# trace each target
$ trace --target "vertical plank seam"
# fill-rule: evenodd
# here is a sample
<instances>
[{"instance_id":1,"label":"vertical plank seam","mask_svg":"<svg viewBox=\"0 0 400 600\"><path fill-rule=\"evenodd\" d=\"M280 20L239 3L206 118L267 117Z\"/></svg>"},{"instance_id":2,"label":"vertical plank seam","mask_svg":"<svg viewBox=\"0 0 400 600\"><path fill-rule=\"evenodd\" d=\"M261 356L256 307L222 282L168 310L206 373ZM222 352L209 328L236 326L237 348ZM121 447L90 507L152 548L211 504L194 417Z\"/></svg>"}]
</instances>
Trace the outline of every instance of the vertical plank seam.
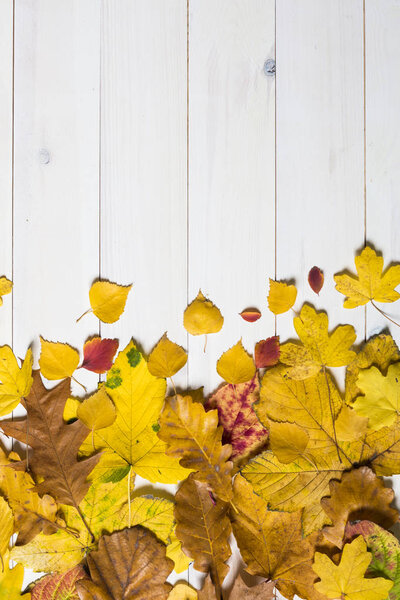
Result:
<instances>
[{"instance_id":1,"label":"vertical plank seam","mask_svg":"<svg viewBox=\"0 0 400 600\"><path fill-rule=\"evenodd\" d=\"M274 173L275 181L274 184L274 279L277 280L277 79L278 75L277 64L277 0L275 0L274 7L274 42L275 64L275 73L274 96ZM277 335L277 315L274 315L274 334Z\"/></svg>"},{"instance_id":2,"label":"vertical plank seam","mask_svg":"<svg viewBox=\"0 0 400 600\"><path fill-rule=\"evenodd\" d=\"M98 78L99 76L98 115L98 125L99 129L98 138L98 253L98 276L101 280L102 264L102 185L102 49L103 15L103 0L100 0L99 11L100 9L99 18L99 69ZM101 322L98 318L98 329L100 338L102 334ZM99 375L99 383L101 380L101 375Z\"/></svg>"},{"instance_id":3,"label":"vertical plank seam","mask_svg":"<svg viewBox=\"0 0 400 600\"><path fill-rule=\"evenodd\" d=\"M367 155L366 146L366 0L363 0L363 163L363 184L364 214L364 247L366 247L367 241L367 189L366 166ZM364 308L364 342L367 338L367 305Z\"/></svg>"},{"instance_id":4,"label":"vertical plank seam","mask_svg":"<svg viewBox=\"0 0 400 600\"><path fill-rule=\"evenodd\" d=\"M186 0L186 73L186 108L187 112L186 117L186 306L189 302L189 233L190 229L189 224L189 212L190 208L189 203L189 71L190 67L189 52L189 39L190 17L190 0ZM189 344L189 333L186 331L186 341L188 356L186 375L186 389L189 389L189 363L190 359ZM190 586L190 563L187 570L187 581Z\"/></svg>"},{"instance_id":5,"label":"vertical plank seam","mask_svg":"<svg viewBox=\"0 0 400 600\"><path fill-rule=\"evenodd\" d=\"M13 284L13 288L11 298L11 346L14 353L14 245L15 219L14 215L15 207L15 19L16 9L15 0L13 0L12 7L12 65L11 69L12 71L11 80L12 84L11 99L11 277ZM11 438L11 450L14 451L14 438ZM11 414L11 419L14 420L14 410ZM26 453L28 452L28 448L26 445Z\"/></svg>"}]
</instances>

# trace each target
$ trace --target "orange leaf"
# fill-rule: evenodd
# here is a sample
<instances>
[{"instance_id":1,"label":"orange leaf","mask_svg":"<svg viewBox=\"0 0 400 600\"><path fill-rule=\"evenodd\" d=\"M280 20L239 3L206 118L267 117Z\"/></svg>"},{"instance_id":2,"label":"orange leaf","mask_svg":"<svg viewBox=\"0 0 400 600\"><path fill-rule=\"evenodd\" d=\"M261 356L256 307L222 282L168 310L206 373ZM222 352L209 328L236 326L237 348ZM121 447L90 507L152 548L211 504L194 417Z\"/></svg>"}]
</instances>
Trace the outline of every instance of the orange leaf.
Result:
<instances>
[{"instance_id":1,"label":"orange leaf","mask_svg":"<svg viewBox=\"0 0 400 600\"><path fill-rule=\"evenodd\" d=\"M245 321L250 322L254 322L258 320L261 316L261 312L258 309L254 308L248 308L239 313L240 315Z\"/></svg>"}]
</instances>

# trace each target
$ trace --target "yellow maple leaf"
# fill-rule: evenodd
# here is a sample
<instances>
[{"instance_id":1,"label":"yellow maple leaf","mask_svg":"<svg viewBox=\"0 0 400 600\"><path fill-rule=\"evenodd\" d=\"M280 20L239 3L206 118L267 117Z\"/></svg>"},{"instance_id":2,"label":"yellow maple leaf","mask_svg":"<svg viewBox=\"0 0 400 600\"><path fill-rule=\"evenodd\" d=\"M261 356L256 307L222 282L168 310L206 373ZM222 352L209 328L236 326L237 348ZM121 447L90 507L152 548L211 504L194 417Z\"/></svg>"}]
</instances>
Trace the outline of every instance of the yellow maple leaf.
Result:
<instances>
[{"instance_id":1,"label":"yellow maple leaf","mask_svg":"<svg viewBox=\"0 0 400 600\"><path fill-rule=\"evenodd\" d=\"M80 358L77 350L65 343L48 341L41 337L40 336L41 346L41 352L39 360L39 365L42 375L49 380L57 380L71 377L78 366Z\"/></svg>"},{"instance_id":2,"label":"yellow maple leaf","mask_svg":"<svg viewBox=\"0 0 400 600\"><path fill-rule=\"evenodd\" d=\"M158 421L164 402L166 387L165 380L154 376L150 373L145 359L132 340L123 351L119 352L113 366L108 373L105 387L114 404L116 411L116 420L110 425L89 435L81 448L82 454L89 455L93 454L93 442L96 450L104 452L97 468L109 469L109 465L105 463L111 455L113 462L113 468L127 468L131 465L135 473L152 482L173 483L185 478L189 472L179 465L178 461L165 454L166 444L156 435L159 428Z\"/></svg>"},{"instance_id":3,"label":"yellow maple leaf","mask_svg":"<svg viewBox=\"0 0 400 600\"><path fill-rule=\"evenodd\" d=\"M297 294L297 288L293 285L289 285L284 282L275 281L269 278L270 288L269 286L268 304L270 311L276 315L281 314L292 308L296 300Z\"/></svg>"},{"instance_id":4,"label":"yellow maple leaf","mask_svg":"<svg viewBox=\"0 0 400 600\"><path fill-rule=\"evenodd\" d=\"M18 405L22 398L26 397L29 393L33 382L32 375L32 368L33 360L31 348L28 350L20 369L14 354L9 346L2 346L0 349L0 381L2 382L0 386L0 416L4 416L10 413Z\"/></svg>"},{"instance_id":5,"label":"yellow maple leaf","mask_svg":"<svg viewBox=\"0 0 400 600\"><path fill-rule=\"evenodd\" d=\"M185 328L191 335L199 335L219 332L223 325L224 319L219 309L208 299L204 296L200 290L197 296L188 306L185 310L183 322Z\"/></svg>"},{"instance_id":6,"label":"yellow maple leaf","mask_svg":"<svg viewBox=\"0 0 400 600\"><path fill-rule=\"evenodd\" d=\"M31 600L31 593L21 595L21 593L24 577L24 569L22 565L16 565L14 568L10 569L9 564L9 556L8 552L4 557L3 562L3 567L0 571L0 600Z\"/></svg>"},{"instance_id":7,"label":"yellow maple leaf","mask_svg":"<svg viewBox=\"0 0 400 600\"><path fill-rule=\"evenodd\" d=\"M166 549L166 553L167 557L173 560L175 565L174 568L175 572L179 574L187 570L192 560L183 552L181 543L175 535L175 527L170 535L170 541Z\"/></svg>"},{"instance_id":8,"label":"yellow maple leaf","mask_svg":"<svg viewBox=\"0 0 400 600\"><path fill-rule=\"evenodd\" d=\"M106 323L114 323L119 319L125 308L127 297L133 285L120 285L116 283L105 280L101 280L94 283L91 287L89 293L89 299L91 308L76 320L78 321L86 314L92 311L97 318Z\"/></svg>"},{"instance_id":9,"label":"yellow maple leaf","mask_svg":"<svg viewBox=\"0 0 400 600\"><path fill-rule=\"evenodd\" d=\"M393 265L382 275L384 262L383 257L377 255L373 249L368 246L362 250L360 255L355 257L355 262L358 278L346 274L334 276L337 290L346 296L343 306L346 308L353 308L366 304L370 301L376 300L377 302L388 303L396 301L400 295L394 288L400 284L400 264Z\"/></svg>"},{"instance_id":10,"label":"yellow maple leaf","mask_svg":"<svg viewBox=\"0 0 400 600\"><path fill-rule=\"evenodd\" d=\"M356 335L352 325L339 325L330 335L328 331L328 315L323 312L316 312L314 308L305 304L302 308L299 316L294 318L294 326L303 346L296 343L286 343L280 346L280 362L290 366L288 373L291 378L300 380L311 377L326 367L338 367L346 365L354 359L355 353L349 349L356 339Z\"/></svg>"},{"instance_id":11,"label":"yellow maple leaf","mask_svg":"<svg viewBox=\"0 0 400 600\"><path fill-rule=\"evenodd\" d=\"M391 426L400 415L400 363L396 363L389 366L386 377L374 365L367 369L360 370L357 380L357 387L362 391L364 395L357 398L353 404L353 408L359 415L369 418L369 425L371 429L377 430L385 426Z\"/></svg>"},{"instance_id":12,"label":"yellow maple leaf","mask_svg":"<svg viewBox=\"0 0 400 600\"><path fill-rule=\"evenodd\" d=\"M240 339L237 343L228 350L222 354L217 363L217 372L227 383L236 384L244 383L251 380L255 374L256 368L253 358L250 356L244 348Z\"/></svg>"},{"instance_id":13,"label":"yellow maple leaf","mask_svg":"<svg viewBox=\"0 0 400 600\"><path fill-rule=\"evenodd\" d=\"M317 590L331 599L345 598L347 600L385 600L393 585L393 581L380 577L366 579L364 575L372 559L372 554L367 551L366 543L361 535L353 541L345 545L342 554L339 565L335 565L327 555L317 552L315 554L313 569L321 580L314 585Z\"/></svg>"},{"instance_id":14,"label":"yellow maple leaf","mask_svg":"<svg viewBox=\"0 0 400 600\"><path fill-rule=\"evenodd\" d=\"M96 392L84 399L82 403L77 403L76 415L87 427L93 431L112 425L116 417L116 410L112 401L108 395L104 384L102 384Z\"/></svg>"},{"instance_id":15,"label":"yellow maple leaf","mask_svg":"<svg viewBox=\"0 0 400 600\"><path fill-rule=\"evenodd\" d=\"M187 363L187 353L182 347L168 339L166 332L152 351L148 359L148 369L152 375L163 378L171 377L181 369Z\"/></svg>"},{"instance_id":16,"label":"yellow maple leaf","mask_svg":"<svg viewBox=\"0 0 400 600\"><path fill-rule=\"evenodd\" d=\"M13 283L4 276L0 277L0 307L3 303L3 301L2 296L8 294L12 291Z\"/></svg>"}]
</instances>

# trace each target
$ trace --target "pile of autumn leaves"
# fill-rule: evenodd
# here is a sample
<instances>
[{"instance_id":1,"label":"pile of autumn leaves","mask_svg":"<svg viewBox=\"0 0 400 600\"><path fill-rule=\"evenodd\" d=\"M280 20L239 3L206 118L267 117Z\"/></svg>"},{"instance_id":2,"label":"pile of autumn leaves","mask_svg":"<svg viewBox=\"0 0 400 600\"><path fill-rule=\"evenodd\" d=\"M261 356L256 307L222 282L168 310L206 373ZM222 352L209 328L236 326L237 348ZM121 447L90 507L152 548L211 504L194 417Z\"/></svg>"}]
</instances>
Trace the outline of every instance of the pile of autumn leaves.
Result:
<instances>
[{"instance_id":1,"label":"pile of autumn leaves","mask_svg":"<svg viewBox=\"0 0 400 600\"><path fill-rule=\"evenodd\" d=\"M225 382L206 400L200 390L166 397L168 379L186 364L187 353L164 335L146 360L132 340L114 359L119 342L95 337L85 343L81 365L78 351L68 345L41 339L40 371L32 371L32 355L29 349L21 366L8 346L0 347L0 415L7 416L21 401L27 417L0 422L4 433L29 446L29 453L20 457L16 452L0 453L0 551L4 568L0 574L0 597L43 599L119 600L126 599L213 600L272 599L277 589L289 600L296 594L303 599L390 600L400 599L400 544L388 529L398 521L398 511L392 507L394 492L385 486L381 477L400 473L400 352L389 334L381 334L368 340L357 352L351 349L356 337L352 325L339 326L330 334L327 315L306 304L293 319L299 342L280 344L276 336L259 341L252 357L239 342L220 357L216 369ZM383 259L368 247L355 259L358 276L335 275L337 290L347 296L344 306L350 308L377 302L395 302L400 296L394 289L400 282L400 264L383 272ZM130 288L104 281L95 283L90 290L91 311L106 323L116 321L123 311ZM220 310L200 293L184 312L184 327L193 335L217 333L224 323ZM231 553L230 537L233 532L248 574L263 577L263 581L249 588L238 575L229 595L223 588ZM70 384L78 367L107 375L96 391L81 398L71 398ZM276 315L292 308L297 294L295 286L271 281L268 305ZM153 483L181 483L173 499L135 493L135 474ZM191 561L196 570L208 574L201 591L181 582L173 587L165 581L172 571L183 572ZM24 567L48 573L21 596ZM329 368L346 366L345 397L339 391ZM321 271L315 267L308 278L313 289L319 291L324 283ZM260 313L249 309L241 314L248 322L256 321ZM62 381L48 390L41 377ZM8 567L10 557L17 565Z\"/></svg>"}]
</instances>

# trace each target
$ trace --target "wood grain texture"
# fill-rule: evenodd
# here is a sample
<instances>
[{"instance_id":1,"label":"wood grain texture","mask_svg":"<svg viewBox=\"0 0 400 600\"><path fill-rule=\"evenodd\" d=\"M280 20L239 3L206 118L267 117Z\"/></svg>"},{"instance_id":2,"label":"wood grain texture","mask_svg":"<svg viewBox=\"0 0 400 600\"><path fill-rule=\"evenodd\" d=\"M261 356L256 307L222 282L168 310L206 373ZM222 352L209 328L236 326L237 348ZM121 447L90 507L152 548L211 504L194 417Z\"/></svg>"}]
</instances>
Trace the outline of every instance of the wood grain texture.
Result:
<instances>
[{"instance_id":1,"label":"wood grain texture","mask_svg":"<svg viewBox=\"0 0 400 600\"><path fill-rule=\"evenodd\" d=\"M0 241L0 276L5 275L11 280L12 276L12 192L13 178L12 159L13 155L12 148L13 115L13 0L1 0L0 5ZM0 317L1 345L12 343L12 296L8 295L4 299L3 304L0 308Z\"/></svg>"},{"instance_id":2,"label":"wood grain texture","mask_svg":"<svg viewBox=\"0 0 400 600\"><path fill-rule=\"evenodd\" d=\"M328 312L331 328L340 323L353 323L360 340L364 337L364 310L350 311L342 308L343 298L334 288L333 274L346 268L352 268L354 252L364 244L363 149L363 13L361 0L305 0L300 3L295 0L287 0L277 3L277 278L288 279L294 278L298 289L297 310L305 300ZM312 291L307 281L308 272L315 264L324 271L325 283L319 297ZM284 337L293 337L292 313L278 317L278 333Z\"/></svg>"},{"instance_id":3,"label":"wood grain texture","mask_svg":"<svg viewBox=\"0 0 400 600\"><path fill-rule=\"evenodd\" d=\"M273 334L273 316L267 310L266 298L268 277L274 274L274 227L275 179L274 175L275 79L264 72L265 61L274 59L274 2L270 0L222 0L216 3L211 0L190 0L189 56L189 302L195 297L199 289L217 304L225 319L222 332L208 336L207 351L203 352L204 338L189 336L189 381L192 386L204 385L207 394L222 382L214 367L220 355L242 337L245 347L252 352L255 341ZM249 306L255 306L264 313L257 323L247 323L237 314Z\"/></svg>"},{"instance_id":4,"label":"wood grain texture","mask_svg":"<svg viewBox=\"0 0 400 600\"><path fill-rule=\"evenodd\" d=\"M116 325L102 325L103 335L119 337L123 346L133 337L148 353L166 330L172 340L186 347L186 334L181 321L187 298L186 269L187 222L186 215L186 0L152 0L144 2L139 0L105 0L102 19L101 166L101 276L120 283L133 284L124 314ZM186 373L182 372L175 377L178 384L186 386Z\"/></svg>"},{"instance_id":5,"label":"wood grain texture","mask_svg":"<svg viewBox=\"0 0 400 600\"><path fill-rule=\"evenodd\" d=\"M99 29L98 1L62 0L20 0L16 5L15 44L15 241L14 338L16 355L24 355L28 345L34 342L34 354L38 358L38 335L54 341L66 341L81 349L86 336L98 332L98 321L88 318L76 324L75 320L89 305L88 292L92 279L98 275L98 195ZM95 374L81 372L78 377L83 382L96 384Z\"/></svg>"}]
</instances>

